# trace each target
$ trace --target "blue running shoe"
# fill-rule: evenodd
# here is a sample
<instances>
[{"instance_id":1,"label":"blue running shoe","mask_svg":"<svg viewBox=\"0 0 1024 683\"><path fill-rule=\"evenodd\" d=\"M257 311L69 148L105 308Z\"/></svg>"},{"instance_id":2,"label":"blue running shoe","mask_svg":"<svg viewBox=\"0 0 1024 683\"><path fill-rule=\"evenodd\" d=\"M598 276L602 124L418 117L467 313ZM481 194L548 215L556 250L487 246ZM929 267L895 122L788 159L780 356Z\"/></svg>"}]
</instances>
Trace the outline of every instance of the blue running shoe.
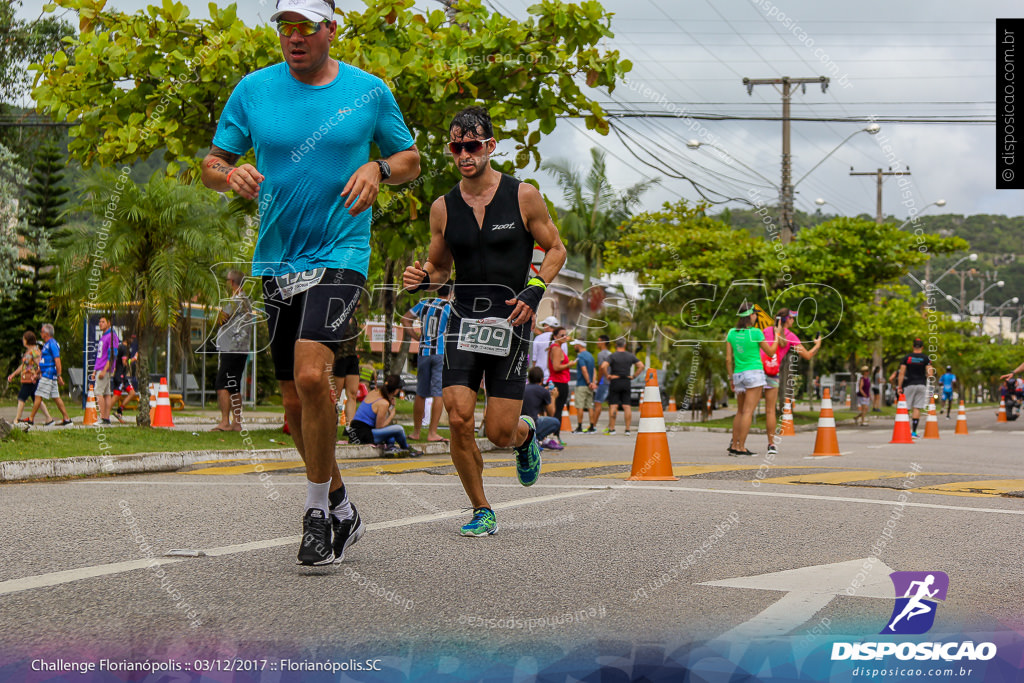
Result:
<instances>
[{"instance_id":1,"label":"blue running shoe","mask_svg":"<svg viewBox=\"0 0 1024 683\"><path fill-rule=\"evenodd\" d=\"M496 518L492 510L488 508L481 507L474 510L474 514L472 520L461 528L461 535L472 537L483 537L489 535L493 535L497 530Z\"/></svg>"},{"instance_id":2,"label":"blue running shoe","mask_svg":"<svg viewBox=\"0 0 1024 683\"><path fill-rule=\"evenodd\" d=\"M526 442L522 446L515 448L517 477L523 486L532 486L539 477L541 466L541 452L536 435L536 426L534 420L526 415L520 418L530 427L530 434Z\"/></svg>"}]
</instances>

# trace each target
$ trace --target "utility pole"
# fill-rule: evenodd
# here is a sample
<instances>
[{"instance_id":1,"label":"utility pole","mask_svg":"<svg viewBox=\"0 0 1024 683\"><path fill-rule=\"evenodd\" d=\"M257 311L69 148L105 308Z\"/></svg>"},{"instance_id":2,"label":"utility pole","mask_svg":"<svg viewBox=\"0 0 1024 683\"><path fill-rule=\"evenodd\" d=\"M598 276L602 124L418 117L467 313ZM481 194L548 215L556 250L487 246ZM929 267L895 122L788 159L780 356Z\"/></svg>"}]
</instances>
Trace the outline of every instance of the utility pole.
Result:
<instances>
[{"instance_id":1,"label":"utility pole","mask_svg":"<svg viewBox=\"0 0 1024 683\"><path fill-rule=\"evenodd\" d=\"M743 82L747 89L748 95L752 94L753 87L757 85L782 85L782 181L780 189L780 210L781 238L782 244L789 244L795 232L793 218L794 189L792 183L792 170L790 148L790 104L793 85L799 85L803 93L806 93L806 84L811 83L821 83L822 93L827 91L830 78L823 76L809 78L794 78L786 77L770 79L756 79L744 78Z\"/></svg>"},{"instance_id":2,"label":"utility pole","mask_svg":"<svg viewBox=\"0 0 1024 683\"><path fill-rule=\"evenodd\" d=\"M884 222L883 206L882 202L883 192L882 194L883 181L885 176L905 175L911 175L909 165L905 171L884 171L880 168L873 172L855 172L851 166L850 176L875 176L877 180L877 198L876 223L880 224Z\"/></svg>"}]
</instances>

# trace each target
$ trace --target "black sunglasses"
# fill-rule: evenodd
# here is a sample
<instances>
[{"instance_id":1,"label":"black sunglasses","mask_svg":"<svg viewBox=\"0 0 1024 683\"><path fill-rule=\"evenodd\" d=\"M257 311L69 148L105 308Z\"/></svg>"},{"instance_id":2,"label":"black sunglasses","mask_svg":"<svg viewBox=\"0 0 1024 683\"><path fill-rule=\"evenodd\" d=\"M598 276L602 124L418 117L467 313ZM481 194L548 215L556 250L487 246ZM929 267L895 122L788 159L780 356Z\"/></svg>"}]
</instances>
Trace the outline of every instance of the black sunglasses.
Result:
<instances>
[{"instance_id":1,"label":"black sunglasses","mask_svg":"<svg viewBox=\"0 0 1024 683\"><path fill-rule=\"evenodd\" d=\"M471 154L478 154L484 147L486 142L493 141L494 137L483 140L473 140L462 142L449 142L448 147L453 156L457 156L464 150Z\"/></svg>"}]
</instances>

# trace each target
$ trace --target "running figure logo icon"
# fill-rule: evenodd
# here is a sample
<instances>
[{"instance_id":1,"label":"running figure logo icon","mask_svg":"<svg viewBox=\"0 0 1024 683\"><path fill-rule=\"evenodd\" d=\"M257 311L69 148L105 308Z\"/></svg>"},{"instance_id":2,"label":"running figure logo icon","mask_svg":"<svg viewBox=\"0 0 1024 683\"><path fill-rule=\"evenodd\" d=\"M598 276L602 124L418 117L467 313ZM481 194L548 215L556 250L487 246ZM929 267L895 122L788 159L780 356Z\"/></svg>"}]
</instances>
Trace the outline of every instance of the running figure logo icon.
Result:
<instances>
[{"instance_id":1,"label":"running figure logo icon","mask_svg":"<svg viewBox=\"0 0 1024 683\"><path fill-rule=\"evenodd\" d=\"M890 577L893 582L897 596L894 608L888 624L880 633L885 635L894 634L910 635L926 633L933 626L937 605L936 600L946 600L950 577L942 571L916 572L891 572Z\"/></svg>"}]
</instances>

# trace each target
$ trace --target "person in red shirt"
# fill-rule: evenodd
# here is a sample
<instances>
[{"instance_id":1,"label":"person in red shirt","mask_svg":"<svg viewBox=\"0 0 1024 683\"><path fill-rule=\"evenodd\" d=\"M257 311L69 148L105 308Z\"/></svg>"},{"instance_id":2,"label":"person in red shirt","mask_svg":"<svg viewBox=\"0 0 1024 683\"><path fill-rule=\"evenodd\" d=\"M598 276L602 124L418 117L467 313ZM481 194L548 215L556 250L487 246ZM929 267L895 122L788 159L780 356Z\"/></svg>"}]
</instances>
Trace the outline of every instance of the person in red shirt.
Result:
<instances>
[{"instance_id":1,"label":"person in red shirt","mask_svg":"<svg viewBox=\"0 0 1024 683\"><path fill-rule=\"evenodd\" d=\"M570 360L562 345L568 341L568 333L564 327L559 326L553 330L551 343L548 348L547 359L549 371L549 381L554 384L557 391L557 397L555 405L555 418L561 420L562 411L569 398L569 384L571 377L569 369L576 364L576 360ZM561 442L559 430L554 436Z\"/></svg>"}]
</instances>

